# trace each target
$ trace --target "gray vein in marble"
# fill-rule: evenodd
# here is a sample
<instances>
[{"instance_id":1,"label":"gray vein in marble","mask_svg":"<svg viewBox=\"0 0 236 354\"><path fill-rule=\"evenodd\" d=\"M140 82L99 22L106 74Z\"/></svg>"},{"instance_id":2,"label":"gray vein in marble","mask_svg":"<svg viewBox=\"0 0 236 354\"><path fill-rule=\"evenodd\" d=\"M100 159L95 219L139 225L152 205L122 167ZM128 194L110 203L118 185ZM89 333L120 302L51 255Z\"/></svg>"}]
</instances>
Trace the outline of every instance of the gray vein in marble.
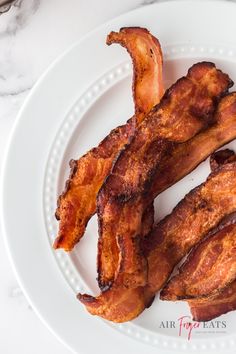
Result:
<instances>
[{"instance_id":1,"label":"gray vein in marble","mask_svg":"<svg viewBox=\"0 0 236 354\"><path fill-rule=\"evenodd\" d=\"M2 5L0 9L0 14L2 14L10 10L10 9L12 5L10 4L5 4L7 5Z\"/></svg>"},{"instance_id":2,"label":"gray vein in marble","mask_svg":"<svg viewBox=\"0 0 236 354\"><path fill-rule=\"evenodd\" d=\"M15 96L29 91L35 82L34 69L33 63L29 68L22 60L16 60L15 55L16 52L15 47L18 37L18 32L29 24L29 22L33 20L33 16L36 12L41 4L41 0L15 0L10 10L6 13L0 15L0 92L0 97ZM16 50L20 51L20 48Z\"/></svg>"},{"instance_id":3,"label":"gray vein in marble","mask_svg":"<svg viewBox=\"0 0 236 354\"><path fill-rule=\"evenodd\" d=\"M0 90L0 97L2 98L11 96L15 96L19 95L28 91L31 91L29 90L33 87L31 85L30 87L26 87L18 90L14 90L9 92L1 92Z\"/></svg>"},{"instance_id":4,"label":"gray vein in marble","mask_svg":"<svg viewBox=\"0 0 236 354\"><path fill-rule=\"evenodd\" d=\"M142 7L144 5L148 5L158 2L158 0L145 0L141 3Z\"/></svg>"},{"instance_id":5,"label":"gray vein in marble","mask_svg":"<svg viewBox=\"0 0 236 354\"><path fill-rule=\"evenodd\" d=\"M15 43L8 43L8 50L1 56L0 54L0 97L13 96L26 92L31 89L36 79L32 77L32 70L28 69L23 63L19 63L15 61L12 55L12 46Z\"/></svg>"},{"instance_id":6,"label":"gray vein in marble","mask_svg":"<svg viewBox=\"0 0 236 354\"><path fill-rule=\"evenodd\" d=\"M9 11L1 15L1 20L6 20L0 22L4 23L0 28L0 40L2 36L3 37L11 35L15 35L17 31L25 27L30 19L31 19L33 14L36 12L39 7L40 3L41 0L16 0L16 1L11 7Z\"/></svg>"}]
</instances>

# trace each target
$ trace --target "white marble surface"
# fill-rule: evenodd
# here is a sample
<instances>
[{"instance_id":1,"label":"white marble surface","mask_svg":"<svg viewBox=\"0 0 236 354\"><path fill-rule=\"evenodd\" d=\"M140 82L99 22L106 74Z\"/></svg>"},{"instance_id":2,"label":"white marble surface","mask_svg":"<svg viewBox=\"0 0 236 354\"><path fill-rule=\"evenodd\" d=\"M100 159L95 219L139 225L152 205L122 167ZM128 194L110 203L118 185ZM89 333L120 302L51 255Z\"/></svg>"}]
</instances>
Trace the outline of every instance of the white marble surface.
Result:
<instances>
[{"instance_id":1,"label":"white marble surface","mask_svg":"<svg viewBox=\"0 0 236 354\"><path fill-rule=\"evenodd\" d=\"M130 0L35 0L17 0L16 5L8 12L0 15L0 144L0 168L2 168L2 159L9 134L19 109L34 83L51 62L71 44L96 26L119 14L154 1ZM0 276L1 280L0 303L0 354L13 354L17 353L28 354L54 353L61 354L68 354L69 352L48 330L40 321L31 309L19 287L12 270L3 243L2 236L0 233Z\"/></svg>"}]
</instances>

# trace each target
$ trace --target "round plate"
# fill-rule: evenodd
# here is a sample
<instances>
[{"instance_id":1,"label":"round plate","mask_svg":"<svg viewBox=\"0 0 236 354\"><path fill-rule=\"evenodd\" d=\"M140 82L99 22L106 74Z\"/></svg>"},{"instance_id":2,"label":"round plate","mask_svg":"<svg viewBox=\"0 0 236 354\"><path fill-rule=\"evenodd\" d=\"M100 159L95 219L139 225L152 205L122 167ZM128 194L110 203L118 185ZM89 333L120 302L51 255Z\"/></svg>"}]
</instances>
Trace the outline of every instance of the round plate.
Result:
<instances>
[{"instance_id":1,"label":"round plate","mask_svg":"<svg viewBox=\"0 0 236 354\"><path fill-rule=\"evenodd\" d=\"M178 1L162 3L145 7L124 15L104 25L81 40L54 63L37 83L20 112L11 137L5 160L2 184L2 206L3 228L9 252L19 280L30 302L40 317L48 326L68 347L79 353L92 353L100 346L105 354L109 352L111 347L114 354L122 351L129 353L156 353L158 349L186 351L210 352L220 348L223 352L236 349L236 312L232 312L210 322L201 324L190 330L188 323L192 323L189 311L185 303L160 302L157 298L152 306L132 322L123 324L111 324L106 321L90 316L76 299L75 295L78 291L93 293L98 291L95 280L95 272L97 229L96 216L91 220L83 239L70 254L59 251L53 251L51 246L57 231L57 223L54 217L57 196L62 190L68 174L68 163L71 158L77 158L99 142L111 129L124 122L132 116L133 108L131 90L132 69L127 53L118 46L106 47L105 42L106 35L111 31L126 26L145 26L160 39L164 54L164 74L166 87L182 76L193 63L203 60L212 61L236 80L236 43L235 39L236 27L235 17L236 5L228 2L196 1ZM186 193L205 179L209 172L208 161L199 166L195 171L159 196L156 202L158 213L155 219L159 219L167 214ZM232 142L229 146L236 148L236 144ZM185 325L180 327L180 318Z\"/></svg>"}]
</instances>

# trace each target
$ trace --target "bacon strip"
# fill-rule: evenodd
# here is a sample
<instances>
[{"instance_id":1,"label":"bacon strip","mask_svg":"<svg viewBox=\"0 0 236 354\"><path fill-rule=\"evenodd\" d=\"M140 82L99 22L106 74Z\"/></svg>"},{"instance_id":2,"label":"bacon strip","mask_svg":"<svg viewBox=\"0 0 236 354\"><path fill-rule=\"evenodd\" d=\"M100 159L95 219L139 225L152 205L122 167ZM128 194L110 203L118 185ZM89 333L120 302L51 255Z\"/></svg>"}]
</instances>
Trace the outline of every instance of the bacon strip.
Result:
<instances>
[{"instance_id":1,"label":"bacon strip","mask_svg":"<svg viewBox=\"0 0 236 354\"><path fill-rule=\"evenodd\" d=\"M226 288L219 294L215 297L210 299L192 300L188 301L193 318L193 320L200 322L201 321L208 321L220 316L231 311L236 310L236 280Z\"/></svg>"},{"instance_id":2,"label":"bacon strip","mask_svg":"<svg viewBox=\"0 0 236 354\"><path fill-rule=\"evenodd\" d=\"M209 321L213 319L231 311L236 310L236 280L230 284L218 294L215 296L210 295L208 298L202 298L187 300L194 320L199 322L202 321ZM226 149L217 152L211 155L210 162L211 170L213 171L220 167L221 165L235 161L236 155L232 150ZM212 234L218 231L231 224L236 223L236 217L235 213L226 216L217 228L213 229Z\"/></svg>"},{"instance_id":3,"label":"bacon strip","mask_svg":"<svg viewBox=\"0 0 236 354\"><path fill-rule=\"evenodd\" d=\"M226 215L230 214L236 210L236 162L222 166L208 177L207 181L189 193L177 206L171 214L161 221L148 239L146 245L148 253L149 267L149 285L154 292L162 288L172 271L174 267L190 250L194 246L207 235L209 231L217 225Z\"/></svg>"},{"instance_id":4,"label":"bacon strip","mask_svg":"<svg viewBox=\"0 0 236 354\"><path fill-rule=\"evenodd\" d=\"M216 295L236 279L236 225L233 224L226 227L200 242L190 253L187 259L179 269L179 273L173 277L171 279L162 290L161 295L162 300L174 301L188 299L209 297Z\"/></svg>"},{"instance_id":5,"label":"bacon strip","mask_svg":"<svg viewBox=\"0 0 236 354\"><path fill-rule=\"evenodd\" d=\"M135 27L127 27L125 28L121 28L119 32L111 32L107 37L107 44L110 45L114 43L117 43L125 47L131 56L133 63L133 95L135 106L135 116L138 125L143 120L144 116L152 109L154 105L158 103L164 92L162 76L162 53L159 41L155 37L151 35L149 31L143 28Z\"/></svg>"},{"instance_id":6,"label":"bacon strip","mask_svg":"<svg viewBox=\"0 0 236 354\"><path fill-rule=\"evenodd\" d=\"M147 29L135 27L133 28L122 28L119 33L112 32L107 38L107 44L119 43L127 49L132 58L134 67L133 80L133 93L135 105L135 116L129 120L126 124L115 129L95 148L92 149L78 160L71 160L70 165L71 169L70 176L66 184L65 190L58 199L58 206L56 212L56 218L60 221L58 234L54 244L54 248L62 248L66 251L70 251L81 238L84 234L87 223L96 210L96 196L105 178L109 173L114 159L122 147L126 144L133 133L136 125L140 123L145 115L154 105L158 103L163 93L162 74L162 54L160 45L157 39L149 33Z\"/></svg>"},{"instance_id":7,"label":"bacon strip","mask_svg":"<svg viewBox=\"0 0 236 354\"><path fill-rule=\"evenodd\" d=\"M120 271L125 272L124 279L126 287L131 286L143 285L146 281L145 275L146 262L141 252L139 245L141 221L141 217L147 205L156 196L150 195L151 186L160 163L165 154L173 149L174 143L183 142L191 138L202 129L212 122L217 100L233 84L228 76L217 70L212 63L203 62L195 65L190 69L186 77L182 78L166 92L159 105L151 111L140 125L130 143L121 152L110 174L99 192L97 202L98 206L99 226L98 267L98 279L101 288L106 289L110 286ZM121 249L126 251L120 253L114 243L115 238Z\"/></svg>"},{"instance_id":8,"label":"bacon strip","mask_svg":"<svg viewBox=\"0 0 236 354\"><path fill-rule=\"evenodd\" d=\"M236 138L236 93L232 93L225 96L220 102L215 117L215 124L192 138L192 139L182 144L176 144L173 148L160 162L159 168L152 185L152 195L156 196L192 171L200 163L216 150L227 143ZM220 163L215 161L212 156L211 166L214 162L216 166Z\"/></svg>"},{"instance_id":9,"label":"bacon strip","mask_svg":"<svg viewBox=\"0 0 236 354\"><path fill-rule=\"evenodd\" d=\"M135 318L148 307L152 302L153 297L154 299L154 294L149 295L146 291L145 287L129 288L124 290L124 288L122 285L122 281L119 274L119 281L117 285L117 283L111 288L105 291L100 295L96 299L92 296L85 294L78 294L77 297L86 307L90 314L99 316L111 321L118 323L125 322L129 321Z\"/></svg>"}]
</instances>

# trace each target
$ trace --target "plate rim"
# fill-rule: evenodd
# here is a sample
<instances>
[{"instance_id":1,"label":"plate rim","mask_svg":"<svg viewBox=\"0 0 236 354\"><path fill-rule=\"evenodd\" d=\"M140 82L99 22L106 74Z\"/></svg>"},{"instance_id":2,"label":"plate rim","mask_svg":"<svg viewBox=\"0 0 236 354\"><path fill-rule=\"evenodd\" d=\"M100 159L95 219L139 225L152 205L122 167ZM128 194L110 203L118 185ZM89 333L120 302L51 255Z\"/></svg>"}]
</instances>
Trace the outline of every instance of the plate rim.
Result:
<instances>
[{"instance_id":1,"label":"plate rim","mask_svg":"<svg viewBox=\"0 0 236 354\"><path fill-rule=\"evenodd\" d=\"M18 113L9 137L7 146L4 154L1 177L1 187L2 195L5 195L4 188L6 177L8 155L10 154L11 145L18 128L21 122L21 117L23 117L25 109L27 109L28 104L37 91L41 84L47 76L55 67L59 63L76 48L99 31L114 22L121 20L123 17L132 15L134 13L142 12L144 8L142 7L131 11L121 15L105 23L91 31L71 46L52 62L48 68L41 76L27 97ZM24 286L24 281L19 273L12 253L11 248L7 234L6 225L6 221L3 217L2 228L4 241L11 264L17 279L22 288L25 295L27 299L40 319L53 334L70 350L74 351L74 349L63 339L59 336L55 330L51 327L38 308L34 304L34 300L30 296ZM207 0L206 3L215 2L227 4L230 6L235 3L231 2L227 2L223 0ZM2 198L1 203L1 216L5 215L4 214L4 198ZM170 3L185 3L190 2L187 0L175 0ZM160 4L166 3L164 0L163 2L150 5L147 6L148 8L160 6ZM191 0L191 2L195 2L200 3L201 1L197 1Z\"/></svg>"}]
</instances>

